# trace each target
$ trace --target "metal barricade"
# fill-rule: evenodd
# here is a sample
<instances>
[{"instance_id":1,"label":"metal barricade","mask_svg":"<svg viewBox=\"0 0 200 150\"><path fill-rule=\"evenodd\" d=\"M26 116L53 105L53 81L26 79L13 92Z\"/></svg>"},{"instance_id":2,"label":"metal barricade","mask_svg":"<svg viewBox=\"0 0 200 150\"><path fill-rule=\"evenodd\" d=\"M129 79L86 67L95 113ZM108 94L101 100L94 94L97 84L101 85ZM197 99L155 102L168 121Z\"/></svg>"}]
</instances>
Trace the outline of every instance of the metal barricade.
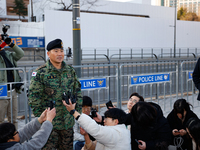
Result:
<instances>
[{"instance_id":1,"label":"metal barricade","mask_svg":"<svg viewBox=\"0 0 200 150\"><path fill-rule=\"evenodd\" d=\"M110 100L110 95L116 95L112 97L117 99L115 99L117 102L117 107L119 107L119 102L118 93L119 89L118 78L118 66L113 64L106 64L102 65L91 65L75 66L72 67L76 68L81 68L82 76L79 80L82 81L82 80L86 80L91 79L89 80L105 78L106 80L106 87L102 88L87 88L85 89L81 88L82 94L83 95L85 95L84 92L87 91L87 95L91 97L93 96L90 96L90 93L95 91L97 90L98 97L97 102L99 111L100 109L100 104L102 104L109 100ZM107 98L103 98L101 101L100 95L101 95L100 91L104 89L105 89L107 93L103 95L107 95ZM105 69L108 70L101 74L99 74L100 70L98 69ZM110 75L110 70L112 68L116 70ZM94 70L97 69L98 74L95 75ZM117 86L117 92L114 91L113 88L114 90ZM87 77L83 77L86 76L83 74L87 74ZM110 82L113 81L111 78L113 79L114 78L114 82ZM90 68L90 71L88 71L88 68ZM111 87L113 87L112 90L111 92ZM95 100L92 97L93 101Z\"/></svg>"},{"instance_id":2,"label":"metal barricade","mask_svg":"<svg viewBox=\"0 0 200 150\"><path fill-rule=\"evenodd\" d=\"M23 83L25 88L26 86L26 81L27 83L26 77L26 73L24 69L22 68L0 68L0 71L15 70L21 70L23 75L23 81L19 82L12 82L6 83L8 82L2 83L0 83L0 85L10 84L10 86L11 88L13 84L19 83ZM12 90L10 90L10 97L8 97L0 98L0 100L6 99L10 99L11 106L10 110L11 108L11 123L13 123L13 115L12 111L13 113L12 104L13 103L12 96ZM27 122L27 105L28 107L27 101L26 90L24 90L25 95L24 102L25 108L25 112L24 116L25 114L26 124Z\"/></svg>"},{"instance_id":3,"label":"metal barricade","mask_svg":"<svg viewBox=\"0 0 200 150\"><path fill-rule=\"evenodd\" d=\"M194 65L194 68L197 61L183 61L181 64L181 98L184 98L184 95L187 95L187 99L186 100L190 102L194 107L198 107L200 106L199 101L193 99L195 99L194 95L195 96L197 97L196 91L197 93L197 91L193 82L192 77L193 70L188 70L188 68L184 69L184 65L190 63ZM192 95L192 98L189 97L189 95ZM184 82L187 85L185 86L184 86ZM185 87L186 87L185 91L184 88ZM192 88L189 88L190 87ZM184 94L185 93L187 94Z\"/></svg>"},{"instance_id":4,"label":"metal barricade","mask_svg":"<svg viewBox=\"0 0 200 150\"><path fill-rule=\"evenodd\" d=\"M170 101L169 106L171 110L172 104L172 82L175 81L176 83L175 91L176 97L177 99L178 95L178 65L177 63L173 63L175 66L175 70L173 71L167 72L151 73L133 74L122 74L123 67L127 65L126 64L120 65L120 70L119 68L120 74L119 72L120 76L119 85L124 85L124 83L122 83L122 80L125 76L127 80L126 82L128 91L127 89L127 95L130 96L130 91L132 87L135 87L135 91L134 89L133 92L138 92L138 88L141 87L143 88L142 93L140 91L139 94L143 95L144 99L146 95L145 93L148 93L148 97L146 99L150 99L152 102L154 98L155 99L154 101L161 105L164 109L165 111L166 105L166 94L168 94L170 98ZM151 79L155 81L156 79L157 78L157 81L155 82L148 82L140 84L133 84L132 85L131 80L133 80L133 77L138 77L140 76L151 76ZM158 64L162 66L163 65L168 64L170 63L152 63L148 65L156 68L152 68L152 70L156 69ZM169 76L169 81L161 81L161 78L164 79L166 76L163 75L168 74ZM133 62L132 66L140 65L143 66L147 64L145 63L140 63L142 64L134 63ZM169 84L169 93L166 92L166 84ZM155 93L153 96L153 85L155 85ZM162 77L159 77L160 79L160 81L159 81L157 76L161 75L162 73ZM162 87L159 85L163 84L163 90L161 94L161 91ZM161 104L159 99L162 97L163 101ZM122 97L123 96L119 95L120 101L122 101ZM120 90L118 93L121 94L121 87ZM137 79L136 78L133 82L137 81ZM149 86L148 89L145 87ZM148 91L150 92L145 92ZM129 63L128 65L130 65Z\"/></svg>"}]
</instances>

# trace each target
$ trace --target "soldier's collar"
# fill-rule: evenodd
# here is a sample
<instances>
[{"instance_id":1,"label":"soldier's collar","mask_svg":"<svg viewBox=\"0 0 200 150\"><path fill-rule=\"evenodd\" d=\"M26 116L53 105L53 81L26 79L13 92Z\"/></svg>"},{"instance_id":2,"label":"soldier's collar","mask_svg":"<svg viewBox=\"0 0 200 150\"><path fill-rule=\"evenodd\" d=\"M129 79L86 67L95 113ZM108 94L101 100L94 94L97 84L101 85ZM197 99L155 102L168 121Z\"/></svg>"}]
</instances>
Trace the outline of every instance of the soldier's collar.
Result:
<instances>
[{"instance_id":1,"label":"soldier's collar","mask_svg":"<svg viewBox=\"0 0 200 150\"><path fill-rule=\"evenodd\" d=\"M52 70L57 70L59 69L56 69L50 61L49 59L47 62L47 69ZM65 69L66 64L63 60L62 64L62 68L60 69L59 70L63 70L64 67Z\"/></svg>"}]
</instances>

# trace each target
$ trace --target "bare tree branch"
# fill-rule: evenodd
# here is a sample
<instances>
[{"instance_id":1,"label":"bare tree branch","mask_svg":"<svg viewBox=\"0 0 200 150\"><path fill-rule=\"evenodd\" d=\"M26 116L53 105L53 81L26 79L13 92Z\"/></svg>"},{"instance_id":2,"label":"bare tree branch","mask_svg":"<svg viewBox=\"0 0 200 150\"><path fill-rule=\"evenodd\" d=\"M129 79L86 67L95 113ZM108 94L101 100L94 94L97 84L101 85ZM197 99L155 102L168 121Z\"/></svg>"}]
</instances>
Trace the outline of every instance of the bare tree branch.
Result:
<instances>
[{"instance_id":1,"label":"bare tree branch","mask_svg":"<svg viewBox=\"0 0 200 150\"><path fill-rule=\"evenodd\" d=\"M59 5L62 5L62 9L65 10L70 10L70 9L72 5L72 4L71 0L46 0L52 3L55 3ZM87 11L88 10L92 8L92 7L96 7L100 5L96 4L100 1L98 0L81 0L80 6L88 5Z\"/></svg>"}]
</instances>

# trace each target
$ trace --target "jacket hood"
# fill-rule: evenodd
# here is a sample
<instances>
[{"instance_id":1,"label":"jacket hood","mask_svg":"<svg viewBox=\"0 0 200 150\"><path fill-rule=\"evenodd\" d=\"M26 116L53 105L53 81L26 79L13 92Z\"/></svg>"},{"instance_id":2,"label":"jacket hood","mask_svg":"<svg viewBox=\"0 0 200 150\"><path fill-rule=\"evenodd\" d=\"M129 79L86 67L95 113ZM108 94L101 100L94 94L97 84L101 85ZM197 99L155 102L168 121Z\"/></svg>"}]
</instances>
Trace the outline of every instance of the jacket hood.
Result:
<instances>
[{"instance_id":1,"label":"jacket hood","mask_svg":"<svg viewBox=\"0 0 200 150\"><path fill-rule=\"evenodd\" d=\"M0 150L4 150L8 148L9 148L18 143L19 142L9 142L5 143L0 143Z\"/></svg>"}]
</instances>

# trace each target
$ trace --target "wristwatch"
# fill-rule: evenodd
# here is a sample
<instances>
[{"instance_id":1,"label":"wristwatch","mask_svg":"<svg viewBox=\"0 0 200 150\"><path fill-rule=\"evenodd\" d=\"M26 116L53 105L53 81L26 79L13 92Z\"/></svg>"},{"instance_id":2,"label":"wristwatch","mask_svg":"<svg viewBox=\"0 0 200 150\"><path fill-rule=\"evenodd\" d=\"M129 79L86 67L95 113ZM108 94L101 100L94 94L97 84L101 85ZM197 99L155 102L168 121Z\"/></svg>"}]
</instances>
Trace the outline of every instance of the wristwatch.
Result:
<instances>
[{"instance_id":1,"label":"wristwatch","mask_svg":"<svg viewBox=\"0 0 200 150\"><path fill-rule=\"evenodd\" d=\"M70 111L70 114L73 115L74 114L76 110L74 109Z\"/></svg>"}]
</instances>

